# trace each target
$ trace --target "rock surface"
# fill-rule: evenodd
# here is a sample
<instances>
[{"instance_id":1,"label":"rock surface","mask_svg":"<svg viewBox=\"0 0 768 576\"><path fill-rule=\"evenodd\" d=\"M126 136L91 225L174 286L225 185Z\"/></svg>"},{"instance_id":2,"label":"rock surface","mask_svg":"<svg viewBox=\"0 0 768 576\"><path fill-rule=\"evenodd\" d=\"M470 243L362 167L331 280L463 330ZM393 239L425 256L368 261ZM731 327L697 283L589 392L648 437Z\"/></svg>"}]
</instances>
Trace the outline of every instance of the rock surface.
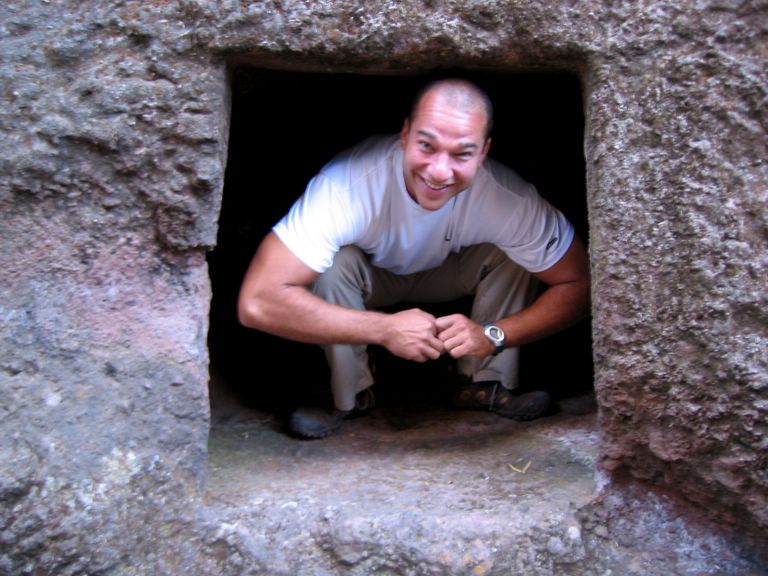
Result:
<instances>
[{"instance_id":1,"label":"rock surface","mask_svg":"<svg viewBox=\"0 0 768 576\"><path fill-rule=\"evenodd\" d=\"M616 479L635 478L677 493L764 553L768 526L768 350L766 109L766 6L760 1L537 2L417 0L240 1L182 0L178 2L19 0L0 5L0 269L4 270L0 309L0 574L234 574L264 552L250 525L241 536L222 526L232 512L203 502L209 431L207 328L210 291L205 255L215 244L227 153L230 67L239 64L290 70L409 74L448 66L509 72L556 69L577 72L584 90L596 391L600 409L597 466L617 487L616 500L633 490ZM463 574L465 553L478 560L473 570L491 557L483 543L443 560L434 550L369 548L380 526L395 526L401 509L372 523L329 503L341 533L318 532L345 571L392 552L407 565ZM542 571L559 557L578 558L568 511L534 538ZM273 506L276 521L297 519ZM481 534L482 524L471 524L464 535ZM487 540L508 543L502 533Z\"/></svg>"},{"instance_id":2,"label":"rock surface","mask_svg":"<svg viewBox=\"0 0 768 576\"><path fill-rule=\"evenodd\" d=\"M765 573L757 561L749 558L736 535L723 536L691 512L675 506L675 500L641 487L613 491L595 467L600 443L596 414L569 415L564 412L529 423L519 423L481 412L458 412L437 407L387 407L347 423L338 435L319 441L294 440L283 433L282 422L267 414L235 412L212 426L206 503L223 520L219 531L250 551L241 564L242 574L304 575L337 574L362 575L515 574L574 576L760 575Z\"/></svg>"}]
</instances>

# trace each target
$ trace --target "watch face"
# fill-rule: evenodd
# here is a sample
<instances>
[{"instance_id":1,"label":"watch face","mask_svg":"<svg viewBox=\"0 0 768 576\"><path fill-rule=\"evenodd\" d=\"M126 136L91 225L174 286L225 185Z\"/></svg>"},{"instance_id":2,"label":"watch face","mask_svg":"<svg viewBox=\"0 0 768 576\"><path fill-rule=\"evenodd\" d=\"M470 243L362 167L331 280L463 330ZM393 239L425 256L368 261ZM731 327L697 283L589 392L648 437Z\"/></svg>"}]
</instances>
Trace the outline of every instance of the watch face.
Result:
<instances>
[{"instance_id":1,"label":"watch face","mask_svg":"<svg viewBox=\"0 0 768 576\"><path fill-rule=\"evenodd\" d=\"M497 342L498 342L504 339L504 333L499 327L495 326L488 326L486 329L486 333L488 337Z\"/></svg>"},{"instance_id":2,"label":"watch face","mask_svg":"<svg viewBox=\"0 0 768 576\"><path fill-rule=\"evenodd\" d=\"M495 340L500 340L504 337L504 333L502 329L497 326L488 326L488 335Z\"/></svg>"}]
</instances>

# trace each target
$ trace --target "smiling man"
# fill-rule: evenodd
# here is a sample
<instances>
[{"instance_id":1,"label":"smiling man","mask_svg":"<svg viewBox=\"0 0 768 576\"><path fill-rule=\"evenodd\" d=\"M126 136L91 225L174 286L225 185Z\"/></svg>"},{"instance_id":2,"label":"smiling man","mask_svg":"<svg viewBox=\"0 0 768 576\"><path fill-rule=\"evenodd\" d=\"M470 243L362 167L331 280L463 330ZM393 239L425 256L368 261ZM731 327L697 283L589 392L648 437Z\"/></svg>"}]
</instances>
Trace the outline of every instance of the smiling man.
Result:
<instances>
[{"instance_id":1,"label":"smiling man","mask_svg":"<svg viewBox=\"0 0 768 576\"><path fill-rule=\"evenodd\" d=\"M474 96L458 84L446 84L440 89L428 90L409 119L404 124L400 139L404 154L403 170L406 189L411 198L426 210L438 210L453 197L468 188L486 156L490 146L489 127L491 120L491 107L479 93Z\"/></svg>"},{"instance_id":2,"label":"smiling man","mask_svg":"<svg viewBox=\"0 0 768 576\"><path fill-rule=\"evenodd\" d=\"M551 401L545 390L517 396L519 347L569 326L587 314L589 303L589 274L587 256L569 221L514 172L487 157L493 116L491 101L476 85L461 79L445 79L427 85L417 96L399 135L373 137L334 158L310 181L304 194L263 240L245 276L237 307L243 325L294 340L323 345L330 366L334 408L299 408L290 417L289 430L302 438L320 438L335 432L346 419L373 407L372 376L368 363L367 345L380 345L401 358L422 362L447 354L456 359L461 382L453 400L457 408L489 410L509 419L530 420L545 414ZM448 302L474 294L471 316L455 314L437 318L417 307L390 314L378 310L399 302ZM534 299L537 279L548 288Z\"/></svg>"}]
</instances>

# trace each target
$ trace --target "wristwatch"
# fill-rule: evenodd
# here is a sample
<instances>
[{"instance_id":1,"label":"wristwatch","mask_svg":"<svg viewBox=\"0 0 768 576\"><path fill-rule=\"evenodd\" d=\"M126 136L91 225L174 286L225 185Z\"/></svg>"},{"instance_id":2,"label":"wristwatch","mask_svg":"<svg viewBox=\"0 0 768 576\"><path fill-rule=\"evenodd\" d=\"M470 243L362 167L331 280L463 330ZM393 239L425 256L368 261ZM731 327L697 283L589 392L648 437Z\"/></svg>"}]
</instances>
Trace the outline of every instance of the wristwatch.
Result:
<instances>
[{"instance_id":1,"label":"wristwatch","mask_svg":"<svg viewBox=\"0 0 768 576\"><path fill-rule=\"evenodd\" d=\"M505 332L499 327L492 324L486 324L484 327L484 335L495 345L495 349L492 355L497 355L505 349Z\"/></svg>"}]
</instances>

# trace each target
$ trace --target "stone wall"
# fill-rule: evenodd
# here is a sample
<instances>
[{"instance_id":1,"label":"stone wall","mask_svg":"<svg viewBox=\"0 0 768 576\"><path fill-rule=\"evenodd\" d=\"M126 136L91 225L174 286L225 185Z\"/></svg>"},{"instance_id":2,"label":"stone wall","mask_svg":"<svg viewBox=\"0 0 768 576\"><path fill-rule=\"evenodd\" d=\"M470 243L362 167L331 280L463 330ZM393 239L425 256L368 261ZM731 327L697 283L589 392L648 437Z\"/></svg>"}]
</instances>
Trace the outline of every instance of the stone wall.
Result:
<instances>
[{"instance_id":1,"label":"stone wall","mask_svg":"<svg viewBox=\"0 0 768 576\"><path fill-rule=\"evenodd\" d=\"M215 241L227 140L227 81L224 63L196 45L176 6L90 2L11 2L0 7L1 99L0 111L0 203L2 210L0 265L4 276L0 316L0 420L2 429L0 485L0 525L3 535L0 574L20 574L32 564L49 574L98 573L137 557L145 564L136 573L160 573L150 567L168 562L156 548L163 532L180 545L173 554L184 558L185 542L181 522L204 479L208 427L207 314L210 291L204 253Z\"/></svg>"},{"instance_id":2,"label":"stone wall","mask_svg":"<svg viewBox=\"0 0 768 576\"><path fill-rule=\"evenodd\" d=\"M4 289L0 298L0 455L0 573L27 573L33 560L44 573L172 573L194 563L198 574L235 571L199 501L205 463L208 421L206 332L210 288L204 254L215 244L228 137L228 66L237 63L293 70L412 73L448 65L499 71L554 69L578 71L582 79L587 110L586 143L594 296L593 313L596 387L601 408L603 468L665 485L758 536L768 527L768 405L767 211L766 130L765 4L758 2L682 1L490 2L482 0L314 1L179 0L175 2L19 0L0 6L0 239Z\"/></svg>"}]
</instances>

